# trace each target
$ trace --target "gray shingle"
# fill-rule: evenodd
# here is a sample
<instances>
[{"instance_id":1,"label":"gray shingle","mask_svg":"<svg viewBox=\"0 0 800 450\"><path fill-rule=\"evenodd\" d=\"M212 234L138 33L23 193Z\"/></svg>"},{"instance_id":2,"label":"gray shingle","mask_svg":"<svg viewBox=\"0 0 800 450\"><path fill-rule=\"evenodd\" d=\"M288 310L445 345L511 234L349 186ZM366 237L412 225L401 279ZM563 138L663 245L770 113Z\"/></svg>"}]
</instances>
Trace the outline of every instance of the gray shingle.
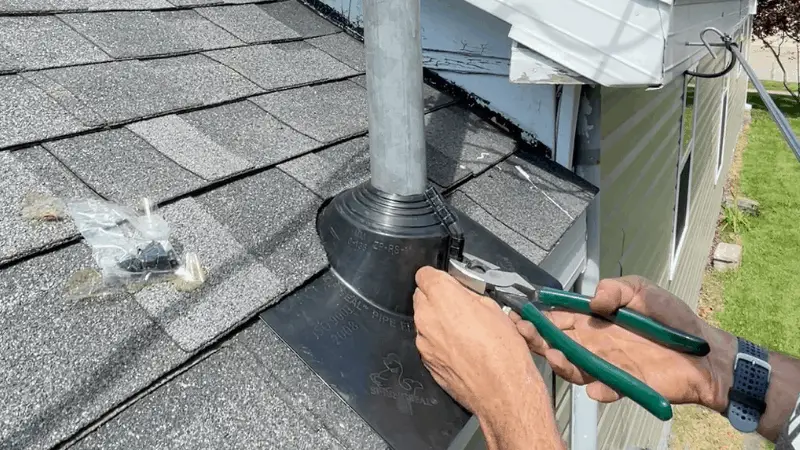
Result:
<instances>
[{"instance_id":1,"label":"gray shingle","mask_svg":"<svg viewBox=\"0 0 800 450\"><path fill-rule=\"evenodd\" d=\"M326 265L327 261L316 231L315 220L321 201L318 197L278 169L272 169L213 190L196 198L218 221L228 227L232 235L250 251L267 267L285 282L288 290L298 287Z\"/></svg>"},{"instance_id":2,"label":"gray shingle","mask_svg":"<svg viewBox=\"0 0 800 450\"><path fill-rule=\"evenodd\" d=\"M185 448L214 449L333 449L342 448L319 423L302 414L289 404L286 392L269 373L262 369L249 351L239 344L223 348L140 401L78 444L78 449Z\"/></svg>"},{"instance_id":3,"label":"gray shingle","mask_svg":"<svg viewBox=\"0 0 800 450\"><path fill-rule=\"evenodd\" d=\"M156 114L162 111L172 111L179 108L183 96L182 92L164 88L165 80L156 78L158 75L149 70L146 62L134 61L125 61L47 70L41 73L64 89L72 93L74 97L100 115L105 122L113 123ZM191 102L191 106L200 105Z\"/></svg>"},{"instance_id":4,"label":"gray shingle","mask_svg":"<svg viewBox=\"0 0 800 450\"><path fill-rule=\"evenodd\" d=\"M23 218L22 209L29 195L43 195L64 200L75 197L90 197L94 194L79 180L73 176L40 146L12 152L0 152L0 165L3 169L3 175L0 180L0 242L4 243L0 248L0 263L59 243L78 234L72 221L65 217L58 221L45 221Z\"/></svg>"},{"instance_id":5,"label":"gray shingle","mask_svg":"<svg viewBox=\"0 0 800 450\"><path fill-rule=\"evenodd\" d=\"M173 5L178 6L192 6L207 5L211 5L224 4L226 0L169 0Z\"/></svg>"},{"instance_id":6,"label":"gray shingle","mask_svg":"<svg viewBox=\"0 0 800 450\"><path fill-rule=\"evenodd\" d=\"M426 111L428 111L434 108L446 105L455 102L452 98L446 94L426 84L423 84L423 104ZM350 79L352 81L366 89L367 88L366 77L364 74Z\"/></svg>"},{"instance_id":7,"label":"gray shingle","mask_svg":"<svg viewBox=\"0 0 800 450\"><path fill-rule=\"evenodd\" d=\"M254 0L169 0L173 5L178 6L190 6L213 5L236 4L250 3Z\"/></svg>"},{"instance_id":8,"label":"gray shingle","mask_svg":"<svg viewBox=\"0 0 800 450\"><path fill-rule=\"evenodd\" d=\"M370 178L370 164L368 142L368 138L362 137L339 144L319 152L309 154L279 165L279 169L287 173L317 194L324 198L331 197L342 191L356 186Z\"/></svg>"},{"instance_id":9,"label":"gray shingle","mask_svg":"<svg viewBox=\"0 0 800 450\"><path fill-rule=\"evenodd\" d=\"M253 43L280 40L301 37L298 33L266 13L264 9L252 4L240 5L200 8L195 11L226 30L244 42Z\"/></svg>"},{"instance_id":10,"label":"gray shingle","mask_svg":"<svg viewBox=\"0 0 800 450\"><path fill-rule=\"evenodd\" d=\"M159 59L148 61L148 69L158 76L164 76L169 82L164 85L173 86L189 99L188 103L207 105L228 101L253 95L264 92L260 88L246 79L240 74L228 67L202 55L190 55L181 57Z\"/></svg>"},{"instance_id":11,"label":"gray shingle","mask_svg":"<svg viewBox=\"0 0 800 450\"><path fill-rule=\"evenodd\" d=\"M208 180L218 179L244 170L252 166L247 161L229 152L197 129L176 115L170 115L144 121L136 122L126 127L144 139L159 151L181 166Z\"/></svg>"},{"instance_id":12,"label":"gray shingle","mask_svg":"<svg viewBox=\"0 0 800 450\"><path fill-rule=\"evenodd\" d=\"M25 72L20 75L29 82L33 84L46 93L49 97L55 101L64 109L69 112L84 125L91 128L102 126L105 122L103 118L95 111L62 86L55 82L42 71L36 71L34 72Z\"/></svg>"},{"instance_id":13,"label":"gray shingle","mask_svg":"<svg viewBox=\"0 0 800 450\"><path fill-rule=\"evenodd\" d=\"M77 4L86 5L86 8L91 11L114 10L145 10L170 8L172 6L167 0L125 0L123 3L118 0L67 0ZM57 3L65 0L51 0Z\"/></svg>"},{"instance_id":14,"label":"gray shingle","mask_svg":"<svg viewBox=\"0 0 800 450\"><path fill-rule=\"evenodd\" d=\"M460 188L464 193L495 218L545 250L549 252L572 223L575 216L568 215L562 202L557 202L539 185L538 176L542 168L514 156L492 168ZM516 170L517 165L530 175L534 183L527 180Z\"/></svg>"},{"instance_id":15,"label":"gray shingle","mask_svg":"<svg viewBox=\"0 0 800 450\"><path fill-rule=\"evenodd\" d=\"M122 295L86 300L69 300L63 294L71 275L79 270L92 267L90 249L81 243L59 251L38 257L0 271L0 325L4 331L0 339L0 399L0 440L6 448L49 448L98 418L104 413L148 385L188 357L146 315L130 296Z\"/></svg>"},{"instance_id":16,"label":"gray shingle","mask_svg":"<svg viewBox=\"0 0 800 450\"><path fill-rule=\"evenodd\" d=\"M140 61L124 61L46 70L44 74L70 92L79 100L94 110L109 123L116 123L234 99L255 94L263 91L230 69L201 55L189 55L180 57Z\"/></svg>"},{"instance_id":17,"label":"gray shingle","mask_svg":"<svg viewBox=\"0 0 800 450\"><path fill-rule=\"evenodd\" d=\"M428 145L426 156L427 156L427 178L442 187L447 188L463 180L471 175L471 171L464 165L443 154L439 150Z\"/></svg>"},{"instance_id":18,"label":"gray shingle","mask_svg":"<svg viewBox=\"0 0 800 450\"><path fill-rule=\"evenodd\" d=\"M105 61L111 60L106 54L57 18L50 16L33 16L23 17L0 17L0 45L13 56L18 68L28 70Z\"/></svg>"},{"instance_id":19,"label":"gray shingle","mask_svg":"<svg viewBox=\"0 0 800 450\"><path fill-rule=\"evenodd\" d=\"M463 108L458 106L453 106L425 115L426 138L429 148L434 148L456 161L474 173L479 173L515 151L516 141L496 128Z\"/></svg>"},{"instance_id":20,"label":"gray shingle","mask_svg":"<svg viewBox=\"0 0 800 450\"><path fill-rule=\"evenodd\" d=\"M259 6L265 10L268 14L291 28L306 38L314 37L338 32L340 29L297 0L288 0L284 1L264 4Z\"/></svg>"},{"instance_id":21,"label":"gray shingle","mask_svg":"<svg viewBox=\"0 0 800 450\"><path fill-rule=\"evenodd\" d=\"M106 198L126 204L133 204L145 195L156 202L187 192L202 185L203 180L187 171L168 159L135 134L123 128L96 133L63 140L45 143L46 148L52 152L71 169L74 173Z\"/></svg>"},{"instance_id":22,"label":"gray shingle","mask_svg":"<svg viewBox=\"0 0 800 450\"><path fill-rule=\"evenodd\" d=\"M369 159L368 138L364 137L354 139L308 155L281 164L279 168L293 177L320 196L325 198L330 197L344 190L355 186L369 179L370 165ZM427 156L427 173L429 180L444 187L448 187L470 176L471 172L462 165L444 155L435 149L428 149Z\"/></svg>"},{"instance_id":23,"label":"gray shingle","mask_svg":"<svg viewBox=\"0 0 800 450\"><path fill-rule=\"evenodd\" d=\"M187 352L193 352L245 320L276 300L284 291L283 283L265 267L257 262L233 236L194 200L184 199L163 209L161 213L172 227L172 239L183 252L196 252L206 272L206 284L191 292L180 292L170 283L161 283L146 288L135 295L136 299L173 339Z\"/></svg>"},{"instance_id":24,"label":"gray shingle","mask_svg":"<svg viewBox=\"0 0 800 450\"><path fill-rule=\"evenodd\" d=\"M69 14L58 16L63 20L115 58L124 58L181 53L240 45L243 43L190 9L179 11L152 11L114 12Z\"/></svg>"},{"instance_id":25,"label":"gray shingle","mask_svg":"<svg viewBox=\"0 0 800 450\"><path fill-rule=\"evenodd\" d=\"M258 360L262 368L268 372L289 395L288 402L305 415L311 415L324 424L327 429L339 442L351 449L360 449L388 450L387 444L362 418L345 403L294 353L269 326L262 322L256 322L236 335L233 340L249 349Z\"/></svg>"},{"instance_id":26,"label":"gray shingle","mask_svg":"<svg viewBox=\"0 0 800 450\"><path fill-rule=\"evenodd\" d=\"M308 151L321 144L301 134L279 121L251 102L244 101L196 111L182 115L183 119L205 134L228 151L248 161L254 166L263 167Z\"/></svg>"},{"instance_id":27,"label":"gray shingle","mask_svg":"<svg viewBox=\"0 0 800 450\"><path fill-rule=\"evenodd\" d=\"M176 110L183 106L200 106L199 102L188 98L178 83L170 83L166 78L149 69L148 62L132 61L125 61L93 65L54 69L43 72L46 76L65 89L71 92L75 97L98 113L107 123L114 123Z\"/></svg>"},{"instance_id":28,"label":"gray shingle","mask_svg":"<svg viewBox=\"0 0 800 450\"><path fill-rule=\"evenodd\" d=\"M598 191L597 188L567 169L553 161L530 153L518 153L520 161L526 163L523 167L531 177L531 181L535 184L537 188L560 205L569 216L576 217L582 213Z\"/></svg>"},{"instance_id":29,"label":"gray shingle","mask_svg":"<svg viewBox=\"0 0 800 450\"><path fill-rule=\"evenodd\" d=\"M158 19L167 24L169 28L181 36L194 47L199 50L206 50L223 47L239 45L244 43L223 29L209 21L193 10L177 10L175 11L166 11L156 12Z\"/></svg>"},{"instance_id":30,"label":"gray shingle","mask_svg":"<svg viewBox=\"0 0 800 450\"><path fill-rule=\"evenodd\" d=\"M4 48L0 42L0 75L17 72L23 69L22 65L18 59L17 55L13 54Z\"/></svg>"},{"instance_id":31,"label":"gray shingle","mask_svg":"<svg viewBox=\"0 0 800 450\"><path fill-rule=\"evenodd\" d=\"M312 45L324 51L343 63L360 72L366 72L365 51L364 45L359 41L343 32L340 33L314 38L307 41Z\"/></svg>"},{"instance_id":32,"label":"gray shingle","mask_svg":"<svg viewBox=\"0 0 800 450\"><path fill-rule=\"evenodd\" d=\"M81 131L87 129L77 119L68 113L42 91L21 77L16 75L0 76L0 148L44 139Z\"/></svg>"},{"instance_id":33,"label":"gray shingle","mask_svg":"<svg viewBox=\"0 0 800 450\"><path fill-rule=\"evenodd\" d=\"M118 0L0 0L0 12L22 13L31 12L65 12L94 10L144 10L164 8L168 8L173 6L165 0L128 0L121 2Z\"/></svg>"},{"instance_id":34,"label":"gray shingle","mask_svg":"<svg viewBox=\"0 0 800 450\"><path fill-rule=\"evenodd\" d=\"M280 91L253 98L252 101L283 122L295 129L322 142L328 142L366 131L368 127L366 90L351 82L347 80L338 82Z\"/></svg>"},{"instance_id":35,"label":"gray shingle","mask_svg":"<svg viewBox=\"0 0 800 450\"><path fill-rule=\"evenodd\" d=\"M528 259L537 264L544 260L547 255L546 251L507 226L495 218L479 205L462 192L456 190L449 199L450 203L468 216L487 229Z\"/></svg>"},{"instance_id":36,"label":"gray shingle","mask_svg":"<svg viewBox=\"0 0 800 450\"><path fill-rule=\"evenodd\" d=\"M224 64L265 89L269 90L346 77L357 74L353 70L323 52L304 42L292 42L280 44L267 44L214 51L205 53L210 57Z\"/></svg>"}]
</instances>

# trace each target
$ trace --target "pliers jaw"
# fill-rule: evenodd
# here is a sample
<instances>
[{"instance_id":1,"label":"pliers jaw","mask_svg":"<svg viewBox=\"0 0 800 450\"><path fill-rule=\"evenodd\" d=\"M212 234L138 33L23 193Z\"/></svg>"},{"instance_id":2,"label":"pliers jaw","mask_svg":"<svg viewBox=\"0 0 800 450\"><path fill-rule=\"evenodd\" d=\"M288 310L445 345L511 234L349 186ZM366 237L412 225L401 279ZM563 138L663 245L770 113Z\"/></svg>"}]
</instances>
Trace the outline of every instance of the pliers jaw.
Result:
<instances>
[{"instance_id":1,"label":"pliers jaw","mask_svg":"<svg viewBox=\"0 0 800 450\"><path fill-rule=\"evenodd\" d=\"M489 296L502 305L510 307L513 311L520 313L522 306L529 302L534 302L537 298L537 292L536 287L532 285L520 275L514 272L503 271L497 266L487 261L470 254L465 253L462 261L450 260L449 272L456 280L469 289L479 294Z\"/></svg>"}]
</instances>

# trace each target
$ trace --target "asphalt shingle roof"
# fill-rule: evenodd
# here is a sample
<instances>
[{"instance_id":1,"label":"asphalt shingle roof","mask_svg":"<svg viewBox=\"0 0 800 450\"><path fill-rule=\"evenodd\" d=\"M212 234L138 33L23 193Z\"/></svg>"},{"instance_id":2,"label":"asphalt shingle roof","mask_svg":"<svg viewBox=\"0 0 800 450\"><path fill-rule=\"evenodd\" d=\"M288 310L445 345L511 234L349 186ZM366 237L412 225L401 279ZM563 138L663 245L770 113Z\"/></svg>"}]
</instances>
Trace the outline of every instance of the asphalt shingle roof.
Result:
<instances>
[{"instance_id":1,"label":"asphalt shingle roof","mask_svg":"<svg viewBox=\"0 0 800 450\"><path fill-rule=\"evenodd\" d=\"M385 448L384 441L255 315L324 271L327 261L315 229L315 217L323 201L369 177L366 86L363 45L296 0L265 2L239 0L0 0L0 168L0 327L0 448L47 448L66 443L82 448ZM425 85L428 176L458 206L534 262L541 262L591 198L595 190L566 170L530 154L528 148L450 96ZM99 198L130 204L145 196L162 203L161 212L172 227L172 242L180 252L197 252L208 276L205 285L187 292L167 282L99 298L77 299L71 294L95 264L71 220L40 220L23 215L23 208L36 195L62 199Z\"/></svg>"}]
</instances>

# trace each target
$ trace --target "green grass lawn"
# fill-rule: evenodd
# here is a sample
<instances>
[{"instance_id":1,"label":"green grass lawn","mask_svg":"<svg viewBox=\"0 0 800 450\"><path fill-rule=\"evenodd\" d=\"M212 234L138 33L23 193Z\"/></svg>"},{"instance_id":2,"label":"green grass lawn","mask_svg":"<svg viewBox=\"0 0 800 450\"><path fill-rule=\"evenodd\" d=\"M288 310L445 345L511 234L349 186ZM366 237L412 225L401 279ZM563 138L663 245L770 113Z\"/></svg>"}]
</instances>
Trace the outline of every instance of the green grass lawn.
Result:
<instances>
[{"instance_id":1,"label":"green grass lawn","mask_svg":"<svg viewBox=\"0 0 800 450\"><path fill-rule=\"evenodd\" d=\"M761 81L765 88L769 91L785 91L786 89L782 82L778 81L765 80L761 80ZM798 92L798 82L788 82L789 86L794 92ZM750 88L754 89L753 83L749 83Z\"/></svg>"},{"instance_id":2,"label":"green grass lawn","mask_svg":"<svg viewBox=\"0 0 800 450\"><path fill-rule=\"evenodd\" d=\"M747 99L753 106L749 143L743 154L743 163L740 178L740 191L743 196L757 200L760 204L761 216L750 219L750 228L739 232L743 248L743 260L739 270L718 275L723 286L724 308L716 317L722 328L778 351L800 356L800 164L783 140L757 94L750 94ZM800 106L787 97L776 97L775 101L789 119L795 133L800 133Z\"/></svg>"}]
</instances>

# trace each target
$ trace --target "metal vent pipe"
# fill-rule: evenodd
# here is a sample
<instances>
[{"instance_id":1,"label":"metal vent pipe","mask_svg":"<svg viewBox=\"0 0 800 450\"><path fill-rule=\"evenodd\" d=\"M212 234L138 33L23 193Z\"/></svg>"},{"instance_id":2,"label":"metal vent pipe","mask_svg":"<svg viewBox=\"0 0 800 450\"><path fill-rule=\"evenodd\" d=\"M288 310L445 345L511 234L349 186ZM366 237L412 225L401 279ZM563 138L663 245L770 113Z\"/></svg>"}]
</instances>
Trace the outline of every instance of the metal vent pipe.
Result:
<instances>
[{"instance_id":1,"label":"metal vent pipe","mask_svg":"<svg viewBox=\"0 0 800 450\"><path fill-rule=\"evenodd\" d=\"M423 194L427 183L422 89L423 85L421 40L420 33L420 0L363 0L364 28L364 39L366 51L366 75L368 95L369 139L371 164L371 182L374 187L389 194L408 195Z\"/></svg>"}]
</instances>

